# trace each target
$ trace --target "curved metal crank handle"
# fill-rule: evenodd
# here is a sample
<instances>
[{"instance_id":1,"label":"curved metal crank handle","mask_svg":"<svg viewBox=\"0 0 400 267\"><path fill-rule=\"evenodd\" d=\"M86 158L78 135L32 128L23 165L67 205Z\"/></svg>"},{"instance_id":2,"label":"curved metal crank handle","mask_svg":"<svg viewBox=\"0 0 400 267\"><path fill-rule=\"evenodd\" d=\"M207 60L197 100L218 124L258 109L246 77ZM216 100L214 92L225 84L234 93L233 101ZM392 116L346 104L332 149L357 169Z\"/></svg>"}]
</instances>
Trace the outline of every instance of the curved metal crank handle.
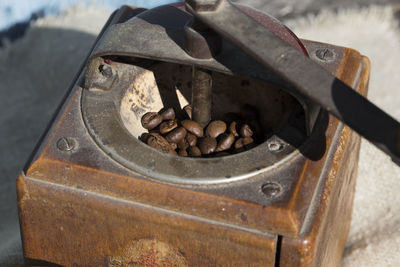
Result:
<instances>
[{"instance_id":1,"label":"curved metal crank handle","mask_svg":"<svg viewBox=\"0 0 400 267\"><path fill-rule=\"evenodd\" d=\"M389 115L317 64L244 13L228 0L186 0L186 9L202 22L243 50L243 51L289 83L297 91L313 100L387 154L400 166L400 124Z\"/></svg>"}]
</instances>

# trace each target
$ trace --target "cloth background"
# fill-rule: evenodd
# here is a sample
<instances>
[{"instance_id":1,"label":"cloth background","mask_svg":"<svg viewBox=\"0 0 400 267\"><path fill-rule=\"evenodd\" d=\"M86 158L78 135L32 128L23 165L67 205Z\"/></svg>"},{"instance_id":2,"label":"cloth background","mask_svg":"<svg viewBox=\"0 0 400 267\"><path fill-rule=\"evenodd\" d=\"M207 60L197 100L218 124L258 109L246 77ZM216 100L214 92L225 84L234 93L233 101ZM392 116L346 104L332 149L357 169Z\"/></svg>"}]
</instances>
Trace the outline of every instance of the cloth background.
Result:
<instances>
[{"instance_id":1,"label":"cloth background","mask_svg":"<svg viewBox=\"0 0 400 267\"><path fill-rule=\"evenodd\" d=\"M73 78L101 28L110 14L110 10L92 6L88 8L77 7L69 9L57 16L50 16L37 20L27 32L25 37L0 49L0 212L1 216L0 221L0 266L17 266L22 264L22 252L20 240L15 191L15 181L18 174ZM299 37L354 48L371 59L372 69L369 98L400 121L400 71L400 34L397 17L397 9L392 6L370 6L360 9L350 9L321 12L316 15L308 15L286 21L287 24ZM351 230L343 257L342 266L398 266L400 262L400 168L394 165L388 157L367 142L363 140L361 151Z\"/></svg>"}]
</instances>

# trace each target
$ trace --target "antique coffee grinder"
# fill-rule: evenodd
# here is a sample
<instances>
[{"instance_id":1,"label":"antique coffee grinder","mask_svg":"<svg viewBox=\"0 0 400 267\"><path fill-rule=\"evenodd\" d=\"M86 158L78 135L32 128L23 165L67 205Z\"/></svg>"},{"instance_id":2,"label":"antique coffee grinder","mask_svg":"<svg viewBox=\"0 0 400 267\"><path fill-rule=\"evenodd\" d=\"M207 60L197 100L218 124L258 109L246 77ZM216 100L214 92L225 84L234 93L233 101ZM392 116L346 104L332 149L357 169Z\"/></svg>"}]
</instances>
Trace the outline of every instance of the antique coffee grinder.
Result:
<instances>
[{"instance_id":1,"label":"antique coffee grinder","mask_svg":"<svg viewBox=\"0 0 400 267\"><path fill-rule=\"evenodd\" d=\"M24 253L27 265L76 266L339 266L349 229L360 145L359 133L397 160L400 148L400 128L398 123L364 98L367 92L370 67L368 59L352 49L298 39L290 30L264 13L224 0L187 0L186 3L163 6L149 10L125 6L114 12L100 34L93 49L29 162L17 181L19 211ZM254 144L245 151L237 150L230 154L211 154L206 157L182 157L173 153L164 153L145 144L141 137L147 132L142 123L143 115L149 112L161 112L172 106L178 118L185 119L182 108L192 104L192 120L204 127L214 120L232 121L232 114L241 114L243 121L256 116Z\"/></svg>"}]
</instances>

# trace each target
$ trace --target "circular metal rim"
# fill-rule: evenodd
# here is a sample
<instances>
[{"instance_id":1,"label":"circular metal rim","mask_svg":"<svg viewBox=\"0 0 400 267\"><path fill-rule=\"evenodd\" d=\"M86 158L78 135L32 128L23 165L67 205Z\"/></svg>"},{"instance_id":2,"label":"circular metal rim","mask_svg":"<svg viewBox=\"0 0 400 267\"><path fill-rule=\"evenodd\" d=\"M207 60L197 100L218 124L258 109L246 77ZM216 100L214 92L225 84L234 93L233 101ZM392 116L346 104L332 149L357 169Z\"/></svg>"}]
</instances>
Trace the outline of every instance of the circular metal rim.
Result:
<instances>
[{"instance_id":1,"label":"circular metal rim","mask_svg":"<svg viewBox=\"0 0 400 267\"><path fill-rule=\"evenodd\" d=\"M82 97L82 111L83 119L90 134L101 149L113 159L124 166L150 179L177 184L211 184L224 183L243 180L277 167L300 156L300 152L289 144L279 153L271 152L268 147L268 140L254 148L248 151L229 156L217 158L185 158L160 152L146 145L130 134L124 126L119 115L118 106L112 101L112 97L105 97L105 92L99 92L83 90ZM251 16L265 19L261 21L267 25L277 23L274 19L268 17L263 13L244 6L239 7ZM295 35L290 32L290 36L303 52L307 53L305 48ZM289 31L286 27L282 26L271 30L279 30L287 33Z\"/></svg>"},{"instance_id":2,"label":"circular metal rim","mask_svg":"<svg viewBox=\"0 0 400 267\"><path fill-rule=\"evenodd\" d=\"M268 140L254 148L244 152L224 157L210 158L189 158L163 153L150 147L129 133L122 122L117 105L113 100L110 93L96 91L82 90L81 104L83 119L90 135L101 149L114 160L131 170L153 180L176 184L190 184L205 185L234 182L243 180L265 172L269 169L277 167L300 156L300 152L287 143L283 150L278 153L272 152L268 149Z\"/></svg>"}]
</instances>

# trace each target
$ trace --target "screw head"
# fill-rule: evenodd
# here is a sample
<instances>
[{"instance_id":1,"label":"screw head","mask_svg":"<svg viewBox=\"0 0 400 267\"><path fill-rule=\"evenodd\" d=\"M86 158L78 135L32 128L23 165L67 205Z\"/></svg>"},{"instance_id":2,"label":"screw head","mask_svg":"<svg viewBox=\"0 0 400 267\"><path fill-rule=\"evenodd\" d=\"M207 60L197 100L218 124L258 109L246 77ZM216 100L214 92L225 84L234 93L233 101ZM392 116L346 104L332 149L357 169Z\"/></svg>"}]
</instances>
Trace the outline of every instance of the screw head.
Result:
<instances>
[{"instance_id":1,"label":"screw head","mask_svg":"<svg viewBox=\"0 0 400 267\"><path fill-rule=\"evenodd\" d=\"M70 137L61 137L57 142L57 146L58 150L65 152L69 152L75 150L77 146L77 141L74 139Z\"/></svg>"},{"instance_id":2,"label":"screw head","mask_svg":"<svg viewBox=\"0 0 400 267\"><path fill-rule=\"evenodd\" d=\"M264 194L269 198L273 198L277 197L281 194L282 190L282 188L280 184L275 182L269 182L265 184L264 184L261 189Z\"/></svg>"},{"instance_id":3,"label":"screw head","mask_svg":"<svg viewBox=\"0 0 400 267\"><path fill-rule=\"evenodd\" d=\"M279 138L275 137L273 137L267 142L267 146L270 151L276 153L280 152L285 148L286 144L284 141Z\"/></svg>"},{"instance_id":4,"label":"screw head","mask_svg":"<svg viewBox=\"0 0 400 267\"><path fill-rule=\"evenodd\" d=\"M329 48L320 48L315 51L315 56L320 60L326 62L330 62L335 60L336 56L336 52Z\"/></svg>"},{"instance_id":5,"label":"screw head","mask_svg":"<svg viewBox=\"0 0 400 267\"><path fill-rule=\"evenodd\" d=\"M100 65L99 70L102 75L107 78L111 78L113 76L113 72L111 66L107 65Z\"/></svg>"}]
</instances>

